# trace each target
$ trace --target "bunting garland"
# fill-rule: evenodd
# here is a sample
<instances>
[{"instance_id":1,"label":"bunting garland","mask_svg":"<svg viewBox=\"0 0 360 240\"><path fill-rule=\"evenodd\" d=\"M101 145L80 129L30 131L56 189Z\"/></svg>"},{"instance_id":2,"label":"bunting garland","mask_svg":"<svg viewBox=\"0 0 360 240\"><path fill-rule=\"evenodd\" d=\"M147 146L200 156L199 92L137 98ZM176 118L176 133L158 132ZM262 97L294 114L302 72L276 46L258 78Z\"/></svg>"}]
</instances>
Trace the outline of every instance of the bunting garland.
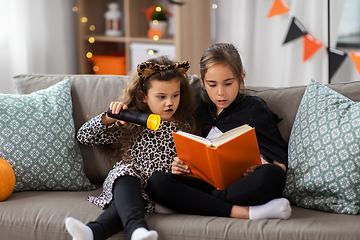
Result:
<instances>
[{"instance_id":1,"label":"bunting garland","mask_svg":"<svg viewBox=\"0 0 360 240\"><path fill-rule=\"evenodd\" d=\"M344 52L340 50L336 49L330 47L329 49L328 47L328 53L331 60L330 63L330 78L331 78L340 66L347 56L347 53Z\"/></svg>"},{"instance_id":2,"label":"bunting garland","mask_svg":"<svg viewBox=\"0 0 360 240\"><path fill-rule=\"evenodd\" d=\"M303 60L304 62L308 59L317 51L324 45L318 40L311 35L310 34L306 34L304 38L304 51Z\"/></svg>"},{"instance_id":3,"label":"bunting garland","mask_svg":"<svg viewBox=\"0 0 360 240\"><path fill-rule=\"evenodd\" d=\"M307 32L305 28L300 22L297 18L293 17L288 31L287 35L283 44L287 43L296 39L303 36L304 44L303 60L304 62L311 58L324 44ZM340 50L334 48L328 47L327 50L329 57L330 62L329 71L330 79L337 70L348 55L348 54ZM277 15L282 15L291 11L284 0L274 0L271 8L266 18L270 18ZM360 52L350 52L349 54L360 76Z\"/></svg>"},{"instance_id":4,"label":"bunting garland","mask_svg":"<svg viewBox=\"0 0 360 240\"><path fill-rule=\"evenodd\" d=\"M360 74L360 52L350 52L350 55L356 67L359 74Z\"/></svg>"},{"instance_id":5,"label":"bunting garland","mask_svg":"<svg viewBox=\"0 0 360 240\"><path fill-rule=\"evenodd\" d=\"M298 20L294 17L293 17L288 33L284 42L284 44L291 41L303 36L304 36L308 33Z\"/></svg>"},{"instance_id":6,"label":"bunting garland","mask_svg":"<svg viewBox=\"0 0 360 240\"><path fill-rule=\"evenodd\" d=\"M287 5L283 0L275 0L273 3L272 7L267 16L267 18L270 18L276 15L281 15L286 13L290 10Z\"/></svg>"}]
</instances>

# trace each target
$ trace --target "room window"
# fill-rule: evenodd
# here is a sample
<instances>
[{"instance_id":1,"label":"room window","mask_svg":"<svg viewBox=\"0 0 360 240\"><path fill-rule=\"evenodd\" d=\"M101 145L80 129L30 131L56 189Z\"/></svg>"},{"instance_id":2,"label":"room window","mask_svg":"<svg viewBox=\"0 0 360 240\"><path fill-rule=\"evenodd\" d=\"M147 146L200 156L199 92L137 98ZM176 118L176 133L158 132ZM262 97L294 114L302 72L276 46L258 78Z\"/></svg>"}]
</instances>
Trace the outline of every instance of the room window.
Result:
<instances>
[{"instance_id":1,"label":"room window","mask_svg":"<svg viewBox=\"0 0 360 240\"><path fill-rule=\"evenodd\" d=\"M340 24L338 38L337 46L340 47L349 47L360 48L360 1L358 0L345 0L345 3L341 21Z\"/></svg>"}]
</instances>

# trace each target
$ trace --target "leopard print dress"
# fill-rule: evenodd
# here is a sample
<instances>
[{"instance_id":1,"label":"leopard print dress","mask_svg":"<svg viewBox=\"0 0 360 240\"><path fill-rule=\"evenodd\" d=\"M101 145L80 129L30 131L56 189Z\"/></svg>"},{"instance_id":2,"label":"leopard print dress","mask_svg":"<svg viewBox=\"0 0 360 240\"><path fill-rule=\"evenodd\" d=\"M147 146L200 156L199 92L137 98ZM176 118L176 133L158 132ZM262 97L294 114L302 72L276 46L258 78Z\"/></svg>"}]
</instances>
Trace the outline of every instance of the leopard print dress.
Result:
<instances>
[{"instance_id":1,"label":"leopard print dress","mask_svg":"<svg viewBox=\"0 0 360 240\"><path fill-rule=\"evenodd\" d=\"M136 177L141 180L142 196L147 203L145 206L145 212L154 212L154 202L150 200L144 189L150 176L156 172L170 172L173 159L176 155L175 145L173 141L172 132L177 131L179 124L172 121L161 121L160 128L156 131L144 128L128 151L131 157L130 163L124 164L117 162L109 173L103 184L103 192L97 197L89 195L88 200L103 209L107 207L113 199L113 184L118 177L130 175ZM118 137L122 137L120 132L113 132L105 131L113 125L106 126L101 123L102 113L84 124L79 130L77 137L81 143L92 146L93 145L110 144L115 141Z\"/></svg>"}]
</instances>

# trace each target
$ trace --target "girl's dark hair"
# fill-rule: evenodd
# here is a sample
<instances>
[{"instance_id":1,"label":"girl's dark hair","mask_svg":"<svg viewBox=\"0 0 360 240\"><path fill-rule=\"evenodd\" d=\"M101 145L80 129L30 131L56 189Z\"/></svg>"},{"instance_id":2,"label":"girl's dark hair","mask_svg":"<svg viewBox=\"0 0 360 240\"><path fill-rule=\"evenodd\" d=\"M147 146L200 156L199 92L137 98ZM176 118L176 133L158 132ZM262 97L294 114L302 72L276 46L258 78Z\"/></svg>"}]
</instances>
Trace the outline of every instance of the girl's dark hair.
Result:
<instances>
[{"instance_id":1,"label":"girl's dark hair","mask_svg":"<svg viewBox=\"0 0 360 240\"><path fill-rule=\"evenodd\" d=\"M177 110L173 115L179 128L184 131L195 133L197 131L196 126L197 126L192 107L193 99L192 89L190 85L188 75L186 74L181 74L176 70L170 69L157 72L148 78L141 84L137 71L133 71L123 92L116 101L123 102L128 106L128 110L144 113L151 113L151 112L147 104L143 102L144 98L147 94L153 80L164 81L169 81L175 78L180 79L180 102ZM108 156L107 159L108 164L112 165L120 160L124 163L131 161L130 156L128 156L127 151L144 128L144 127L128 123L124 125L119 123L108 130L113 132L121 130L121 137L119 137L117 141L110 145L105 146L105 149ZM160 56L158 57L147 60L147 62L151 62L163 65L171 65L176 63L165 56Z\"/></svg>"},{"instance_id":2,"label":"girl's dark hair","mask_svg":"<svg viewBox=\"0 0 360 240\"><path fill-rule=\"evenodd\" d=\"M207 74L208 69L215 65L219 64L229 66L236 78L237 78L242 89L245 93L244 82L244 75L245 71L243 65L240 55L237 49L233 44L227 43L219 43L212 45L205 50L203 55L200 61L200 70L201 80L204 85L204 79L206 72Z\"/></svg>"}]
</instances>

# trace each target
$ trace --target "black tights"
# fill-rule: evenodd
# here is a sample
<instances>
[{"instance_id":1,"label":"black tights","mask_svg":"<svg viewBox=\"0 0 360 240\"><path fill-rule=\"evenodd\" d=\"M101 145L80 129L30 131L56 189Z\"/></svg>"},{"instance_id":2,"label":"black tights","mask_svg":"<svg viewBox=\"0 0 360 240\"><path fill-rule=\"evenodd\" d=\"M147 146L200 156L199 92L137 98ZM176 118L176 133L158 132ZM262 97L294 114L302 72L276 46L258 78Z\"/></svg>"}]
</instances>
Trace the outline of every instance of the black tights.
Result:
<instances>
[{"instance_id":1,"label":"black tights","mask_svg":"<svg viewBox=\"0 0 360 240\"><path fill-rule=\"evenodd\" d=\"M152 175L148 181L148 185L146 189L150 197L161 204L180 213L188 214L214 216L225 217L229 217L233 205L246 206L252 206L264 204L275 198L281 197L285 186L286 174L284 170L279 166L275 164L264 164L257 167L254 172L242 178L224 190L218 190L206 182L199 179L183 175L179 175L167 173L157 173Z\"/></svg>"},{"instance_id":2,"label":"black tights","mask_svg":"<svg viewBox=\"0 0 360 240\"><path fill-rule=\"evenodd\" d=\"M113 187L113 201L107 209L94 221L86 224L93 230L94 240L99 240L106 239L119 232L125 228L129 240L131 235L136 228L143 227L148 229L147 224L144 218L144 201L141 196L140 183L140 179L130 176L123 176L116 180Z\"/></svg>"}]
</instances>

